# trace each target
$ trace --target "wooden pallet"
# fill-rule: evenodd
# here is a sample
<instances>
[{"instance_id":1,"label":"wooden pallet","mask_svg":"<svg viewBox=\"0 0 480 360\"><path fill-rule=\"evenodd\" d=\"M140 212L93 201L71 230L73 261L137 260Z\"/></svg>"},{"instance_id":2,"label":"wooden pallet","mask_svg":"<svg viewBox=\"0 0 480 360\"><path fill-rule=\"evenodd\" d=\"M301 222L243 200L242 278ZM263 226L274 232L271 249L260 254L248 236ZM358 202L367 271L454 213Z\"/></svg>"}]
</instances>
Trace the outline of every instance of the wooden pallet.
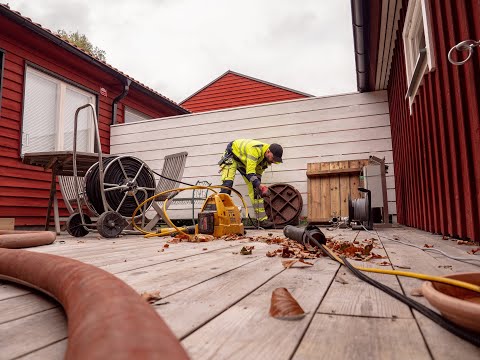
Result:
<instances>
[{"instance_id":1,"label":"wooden pallet","mask_svg":"<svg viewBox=\"0 0 480 360\"><path fill-rule=\"evenodd\" d=\"M368 159L356 160L331 162L311 163L307 164L308 192L308 221L312 223L322 223L327 222L333 217L343 217L348 216L348 200L349 194L353 200L359 198L360 194L358 188L364 185L360 178L360 174L362 167L368 164Z\"/></svg>"}]
</instances>

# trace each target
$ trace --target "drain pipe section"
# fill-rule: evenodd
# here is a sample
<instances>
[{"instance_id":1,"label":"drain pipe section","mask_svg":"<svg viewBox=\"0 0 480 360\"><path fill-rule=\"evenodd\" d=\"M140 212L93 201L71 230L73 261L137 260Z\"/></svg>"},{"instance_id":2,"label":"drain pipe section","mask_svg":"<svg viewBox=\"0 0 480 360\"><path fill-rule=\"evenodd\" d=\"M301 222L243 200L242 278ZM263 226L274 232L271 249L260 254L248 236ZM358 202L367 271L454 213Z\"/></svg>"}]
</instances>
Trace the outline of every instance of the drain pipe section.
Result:
<instances>
[{"instance_id":1,"label":"drain pipe section","mask_svg":"<svg viewBox=\"0 0 480 360\"><path fill-rule=\"evenodd\" d=\"M125 98L127 95L129 91L130 85L132 81L130 79L126 78L125 79L124 88L121 94L120 94L113 100L112 107L112 119L111 124L113 125L117 123L116 118L117 118L118 102Z\"/></svg>"}]
</instances>

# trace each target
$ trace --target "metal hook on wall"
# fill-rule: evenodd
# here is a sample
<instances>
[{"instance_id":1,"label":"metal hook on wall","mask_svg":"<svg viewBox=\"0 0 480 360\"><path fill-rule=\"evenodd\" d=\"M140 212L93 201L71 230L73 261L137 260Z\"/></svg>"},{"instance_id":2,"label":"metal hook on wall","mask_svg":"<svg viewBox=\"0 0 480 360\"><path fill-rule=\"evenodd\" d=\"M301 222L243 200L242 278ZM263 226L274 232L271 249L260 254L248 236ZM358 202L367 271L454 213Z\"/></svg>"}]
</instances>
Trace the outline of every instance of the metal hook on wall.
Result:
<instances>
[{"instance_id":1,"label":"metal hook on wall","mask_svg":"<svg viewBox=\"0 0 480 360\"><path fill-rule=\"evenodd\" d=\"M473 53L473 49L476 47L480 46L480 40L478 41L470 40L466 40L459 43L450 49L449 53L448 54L448 61L454 65L462 65L466 63L471 57ZM467 56L464 60L460 61L456 61L452 59L452 54L454 50L455 50L459 52L468 51L468 55Z\"/></svg>"}]
</instances>

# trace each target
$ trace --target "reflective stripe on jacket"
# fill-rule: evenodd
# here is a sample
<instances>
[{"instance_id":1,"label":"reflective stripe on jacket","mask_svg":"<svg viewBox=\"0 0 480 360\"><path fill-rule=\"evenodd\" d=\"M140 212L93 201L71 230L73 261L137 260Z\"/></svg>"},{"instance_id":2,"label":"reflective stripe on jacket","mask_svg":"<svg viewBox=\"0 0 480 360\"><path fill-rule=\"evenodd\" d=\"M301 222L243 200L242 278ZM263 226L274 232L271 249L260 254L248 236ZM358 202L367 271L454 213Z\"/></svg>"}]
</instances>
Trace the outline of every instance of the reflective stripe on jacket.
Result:
<instances>
[{"instance_id":1,"label":"reflective stripe on jacket","mask_svg":"<svg viewBox=\"0 0 480 360\"><path fill-rule=\"evenodd\" d=\"M256 140L248 139L238 139L232 142L232 150L233 154L237 161L240 161L245 167L247 175L253 175L255 174L262 175L264 170L267 168L268 164L264 156L270 145Z\"/></svg>"}]
</instances>

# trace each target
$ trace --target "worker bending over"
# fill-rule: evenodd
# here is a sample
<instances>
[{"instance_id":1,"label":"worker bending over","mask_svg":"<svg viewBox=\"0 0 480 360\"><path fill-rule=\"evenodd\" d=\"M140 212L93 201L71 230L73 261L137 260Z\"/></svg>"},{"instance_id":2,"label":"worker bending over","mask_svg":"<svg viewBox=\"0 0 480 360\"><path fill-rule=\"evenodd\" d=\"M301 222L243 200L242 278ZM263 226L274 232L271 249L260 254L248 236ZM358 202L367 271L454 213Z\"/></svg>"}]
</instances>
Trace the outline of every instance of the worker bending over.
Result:
<instances>
[{"instance_id":1,"label":"worker bending over","mask_svg":"<svg viewBox=\"0 0 480 360\"><path fill-rule=\"evenodd\" d=\"M265 212L263 197L268 197L269 193L268 188L261 184L261 177L265 169L272 163L282 163L283 148L278 144L267 144L256 140L248 139L238 139L229 143L225 152L219 163L221 167L222 181L222 185L232 189L237 169L241 175L242 175L247 185L249 195L260 226L264 228L270 228L275 224L269 220ZM222 189L222 193L231 193L231 191L226 189Z\"/></svg>"}]
</instances>

